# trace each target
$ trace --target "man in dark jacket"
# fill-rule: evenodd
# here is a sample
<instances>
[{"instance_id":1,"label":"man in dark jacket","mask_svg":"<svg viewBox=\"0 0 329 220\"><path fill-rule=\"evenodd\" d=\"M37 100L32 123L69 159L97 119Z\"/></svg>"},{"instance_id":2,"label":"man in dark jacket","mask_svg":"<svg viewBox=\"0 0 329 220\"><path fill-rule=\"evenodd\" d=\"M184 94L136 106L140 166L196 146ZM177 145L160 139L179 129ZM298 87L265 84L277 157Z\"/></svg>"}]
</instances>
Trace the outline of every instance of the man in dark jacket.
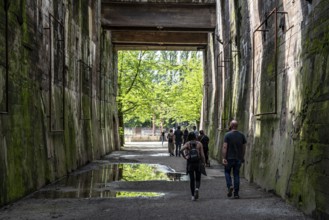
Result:
<instances>
[{"instance_id":1,"label":"man in dark jacket","mask_svg":"<svg viewBox=\"0 0 329 220\"><path fill-rule=\"evenodd\" d=\"M209 168L210 167L209 156L209 147L208 149L209 137L203 132L205 131L201 130L199 132L200 134L198 138L198 140L202 143L203 147L203 149L205 156L206 164Z\"/></svg>"},{"instance_id":2,"label":"man in dark jacket","mask_svg":"<svg viewBox=\"0 0 329 220\"><path fill-rule=\"evenodd\" d=\"M239 189L240 181L239 172L241 165L244 161L245 150L246 144L246 139L244 135L237 130L238 126L238 122L236 120L232 120L230 124L231 130L225 134L224 139L224 143L222 151L222 162L225 167L225 174L226 182L228 190L227 197L231 197L234 190L234 198L239 199ZM232 186L231 171L233 169L234 186Z\"/></svg>"},{"instance_id":3,"label":"man in dark jacket","mask_svg":"<svg viewBox=\"0 0 329 220\"><path fill-rule=\"evenodd\" d=\"M176 157L179 156L180 158L181 153L180 153L182 142L183 133L180 128L182 127L178 126L174 133L175 139L175 143L176 147L175 152Z\"/></svg>"}]
</instances>

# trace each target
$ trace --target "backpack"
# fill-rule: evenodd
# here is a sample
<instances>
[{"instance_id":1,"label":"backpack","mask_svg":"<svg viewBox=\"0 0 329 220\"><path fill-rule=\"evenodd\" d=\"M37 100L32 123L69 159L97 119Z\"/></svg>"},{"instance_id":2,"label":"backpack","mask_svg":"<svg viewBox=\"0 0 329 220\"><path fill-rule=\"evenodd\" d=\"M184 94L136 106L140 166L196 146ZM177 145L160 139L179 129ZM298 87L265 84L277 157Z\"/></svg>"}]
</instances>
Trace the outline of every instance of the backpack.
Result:
<instances>
[{"instance_id":1,"label":"backpack","mask_svg":"<svg viewBox=\"0 0 329 220\"><path fill-rule=\"evenodd\" d=\"M173 142L173 136L172 135L168 135L168 142L171 143Z\"/></svg>"},{"instance_id":2,"label":"backpack","mask_svg":"<svg viewBox=\"0 0 329 220\"><path fill-rule=\"evenodd\" d=\"M188 161L191 162L199 162L200 159L198 150L197 149L197 143L195 142L190 142L190 149L188 155Z\"/></svg>"}]
</instances>

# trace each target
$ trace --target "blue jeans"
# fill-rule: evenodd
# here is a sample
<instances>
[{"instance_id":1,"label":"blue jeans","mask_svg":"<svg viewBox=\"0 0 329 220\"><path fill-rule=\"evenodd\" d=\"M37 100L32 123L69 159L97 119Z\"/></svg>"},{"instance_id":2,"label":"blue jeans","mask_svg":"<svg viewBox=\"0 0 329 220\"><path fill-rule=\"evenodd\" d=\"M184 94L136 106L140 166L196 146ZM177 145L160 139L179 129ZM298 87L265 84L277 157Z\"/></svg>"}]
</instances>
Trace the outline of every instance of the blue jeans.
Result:
<instances>
[{"instance_id":1,"label":"blue jeans","mask_svg":"<svg viewBox=\"0 0 329 220\"><path fill-rule=\"evenodd\" d=\"M225 166L224 171L225 169L225 177L228 190L232 185L231 170L233 169L234 188L234 195L238 195L239 191L240 180L239 173L241 165L241 160L233 159L228 159L227 162L229 163Z\"/></svg>"}]
</instances>

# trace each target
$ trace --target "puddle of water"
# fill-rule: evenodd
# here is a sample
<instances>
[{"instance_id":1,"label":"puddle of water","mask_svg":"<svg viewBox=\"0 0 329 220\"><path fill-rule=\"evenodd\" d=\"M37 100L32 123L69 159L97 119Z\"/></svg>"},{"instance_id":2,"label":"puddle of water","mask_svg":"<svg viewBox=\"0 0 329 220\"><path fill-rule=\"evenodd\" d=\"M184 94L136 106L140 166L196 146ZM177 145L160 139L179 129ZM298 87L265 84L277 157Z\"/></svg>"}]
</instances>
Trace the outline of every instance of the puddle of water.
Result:
<instances>
[{"instance_id":1,"label":"puddle of water","mask_svg":"<svg viewBox=\"0 0 329 220\"><path fill-rule=\"evenodd\" d=\"M129 192L121 191L116 193L116 198L120 198L120 197L124 198L133 197L158 197L166 195L164 193L148 192Z\"/></svg>"},{"instance_id":2,"label":"puddle of water","mask_svg":"<svg viewBox=\"0 0 329 220\"><path fill-rule=\"evenodd\" d=\"M113 164L107 164L101 163L96 166L92 166L92 170L83 170L77 171L55 183L46 187L39 191L33 194L32 198L107 198L130 197L152 197L163 196L163 193L149 192L133 192L115 191L110 189L110 183L122 181L130 182L141 181L187 181L189 180L188 176L182 173L177 173L169 167L157 164Z\"/></svg>"},{"instance_id":3,"label":"puddle of water","mask_svg":"<svg viewBox=\"0 0 329 220\"><path fill-rule=\"evenodd\" d=\"M39 191L32 196L32 198L39 199L47 199L68 198L127 198L140 197L147 198L156 197L160 197L165 195L164 193L150 192L140 192L118 191L112 191L108 190L98 191L76 191L78 190L71 191L41 190L43 191Z\"/></svg>"}]
</instances>

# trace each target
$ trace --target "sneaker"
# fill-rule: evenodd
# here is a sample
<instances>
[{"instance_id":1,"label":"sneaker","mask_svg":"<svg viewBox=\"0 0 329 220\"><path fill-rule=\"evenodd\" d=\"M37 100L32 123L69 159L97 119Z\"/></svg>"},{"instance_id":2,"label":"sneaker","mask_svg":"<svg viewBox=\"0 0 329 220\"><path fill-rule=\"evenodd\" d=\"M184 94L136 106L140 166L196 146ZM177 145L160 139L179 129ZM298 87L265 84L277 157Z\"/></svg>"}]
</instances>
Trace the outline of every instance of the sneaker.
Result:
<instances>
[{"instance_id":1,"label":"sneaker","mask_svg":"<svg viewBox=\"0 0 329 220\"><path fill-rule=\"evenodd\" d=\"M197 199L199 198L199 189L197 187L194 194L196 200Z\"/></svg>"},{"instance_id":2,"label":"sneaker","mask_svg":"<svg viewBox=\"0 0 329 220\"><path fill-rule=\"evenodd\" d=\"M193 195L192 197L192 201L195 201L195 197Z\"/></svg>"},{"instance_id":3,"label":"sneaker","mask_svg":"<svg viewBox=\"0 0 329 220\"><path fill-rule=\"evenodd\" d=\"M235 196L234 194L234 199L239 199L240 198L238 194L236 194Z\"/></svg>"},{"instance_id":4,"label":"sneaker","mask_svg":"<svg viewBox=\"0 0 329 220\"><path fill-rule=\"evenodd\" d=\"M227 196L230 197L232 196L233 191L233 187L231 186L228 191Z\"/></svg>"}]
</instances>

